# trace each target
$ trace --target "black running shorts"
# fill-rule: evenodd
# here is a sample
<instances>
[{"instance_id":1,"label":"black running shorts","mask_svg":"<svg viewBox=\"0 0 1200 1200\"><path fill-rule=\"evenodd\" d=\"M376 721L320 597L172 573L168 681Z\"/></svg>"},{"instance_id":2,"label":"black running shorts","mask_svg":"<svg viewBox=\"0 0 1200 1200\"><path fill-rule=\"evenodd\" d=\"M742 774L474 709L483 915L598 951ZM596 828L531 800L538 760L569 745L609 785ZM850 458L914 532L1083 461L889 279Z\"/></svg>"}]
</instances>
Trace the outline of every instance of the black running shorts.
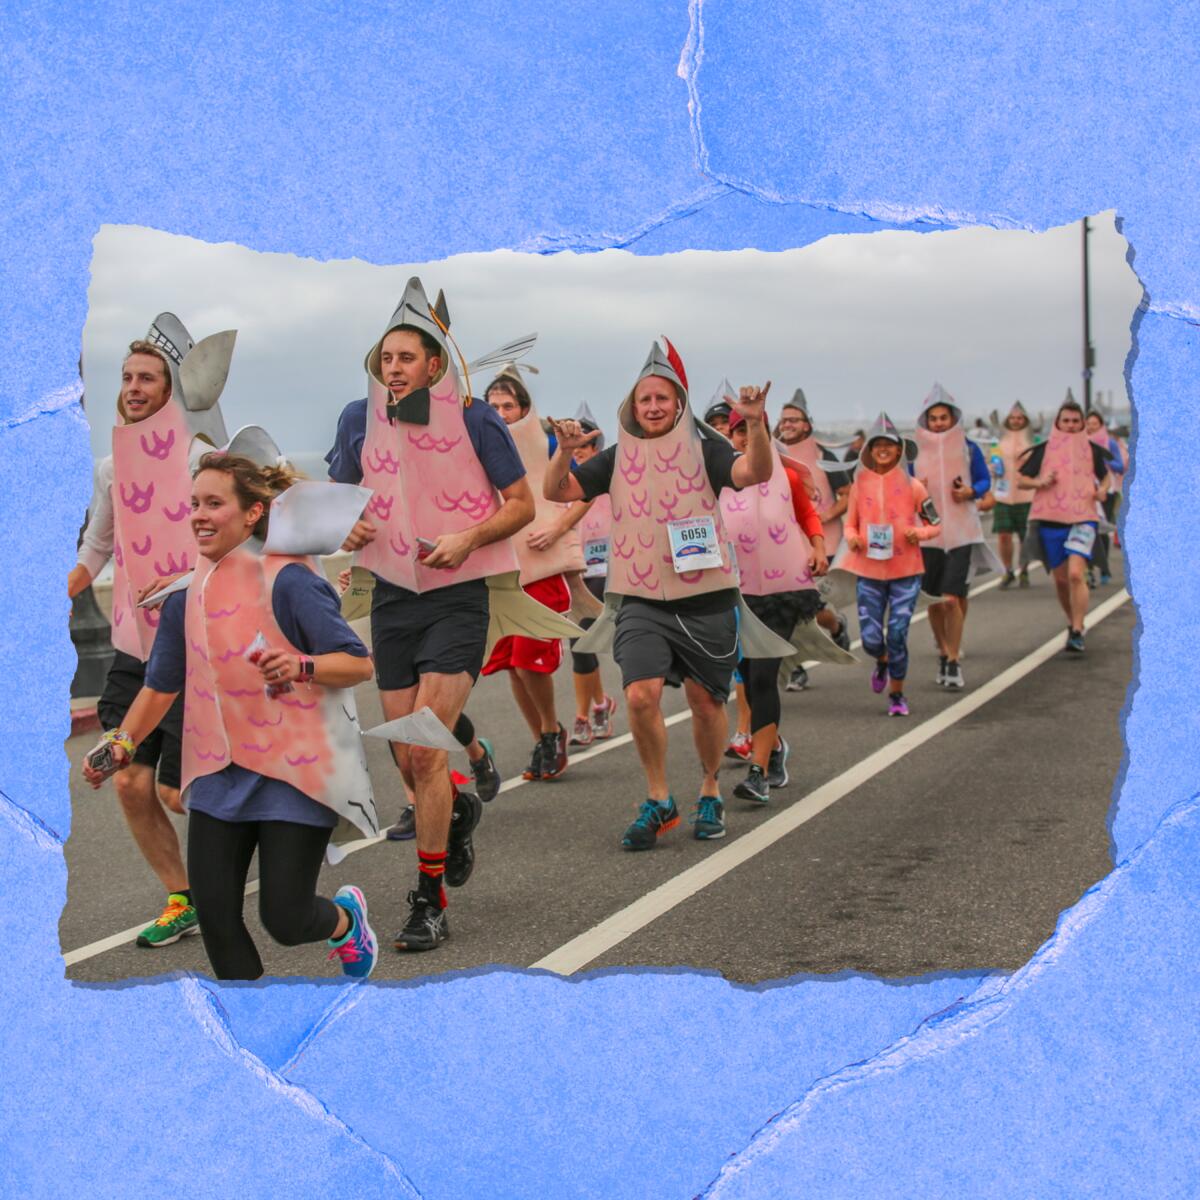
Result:
<instances>
[{"instance_id":1,"label":"black running shorts","mask_svg":"<svg viewBox=\"0 0 1200 1200\"><path fill-rule=\"evenodd\" d=\"M168 788L179 789L181 780L183 701L182 692L171 706L162 722L136 749L132 762L155 768L158 782ZM120 728L126 714L145 682L145 664L138 659L119 650L114 650L114 659L97 706L97 716L104 731Z\"/></svg>"},{"instance_id":2,"label":"black running shorts","mask_svg":"<svg viewBox=\"0 0 1200 1200\"><path fill-rule=\"evenodd\" d=\"M973 548L970 544L947 551L934 547L922 547L921 551L924 564L924 574L921 589L927 596L934 597L949 596L964 597L968 594Z\"/></svg>"},{"instance_id":3,"label":"black running shorts","mask_svg":"<svg viewBox=\"0 0 1200 1200\"><path fill-rule=\"evenodd\" d=\"M680 686L684 678L691 678L722 702L728 699L734 670L738 660L738 644L736 608L714 613L682 615L666 607L626 597L617 613L613 649L614 658L622 671L622 687L644 679L664 679L669 686Z\"/></svg>"},{"instance_id":4,"label":"black running shorts","mask_svg":"<svg viewBox=\"0 0 1200 1200\"><path fill-rule=\"evenodd\" d=\"M488 587L485 580L470 581L419 594L395 586L378 578L373 591L371 618L372 647L378 688L385 691L415 687L421 675L469 673L476 680L483 665L489 621Z\"/></svg>"}]
</instances>

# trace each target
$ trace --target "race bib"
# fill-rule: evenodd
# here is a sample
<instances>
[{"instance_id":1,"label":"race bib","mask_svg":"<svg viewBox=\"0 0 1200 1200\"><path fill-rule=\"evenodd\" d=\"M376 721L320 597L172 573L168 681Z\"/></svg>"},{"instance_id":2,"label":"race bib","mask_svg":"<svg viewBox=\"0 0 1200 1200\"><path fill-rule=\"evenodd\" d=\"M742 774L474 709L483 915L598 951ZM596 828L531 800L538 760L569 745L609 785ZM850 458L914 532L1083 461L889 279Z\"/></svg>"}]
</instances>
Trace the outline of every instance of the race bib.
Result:
<instances>
[{"instance_id":1,"label":"race bib","mask_svg":"<svg viewBox=\"0 0 1200 1200\"><path fill-rule=\"evenodd\" d=\"M866 554L869 559L882 560L890 560L893 555L893 526L889 524L875 524L869 523L867 529L867 545Z\"/></svg>"},{"instance_id":2,"label":"race bib","mask_svg":"<svg viewBox=\"0 0 1200 1200\"><path fill-rule=\"evenodd\" d=\"M995 495L997 500L1002 501L1007 501L1010 493L1009 482L1007 478L1001 478L996 480L995 485Z\"/></svg>"},{"instance_id":3,"label":"race bib","mask_svg":"<svg viewBox=\"0 0 1200 1200\"><path fill-rule=\"evenodd\" d=\"M673 569L678 573L720 567L722 562L714 518L710 516L701 516L667 521Z\"/></svg>"},{"instance_id":4,"label":"race bib","mask_svg":"<svg viewBox=\"0 0 1200 1200\"><path fill-rule=\"evenodd\" d=\"M1065 550L1090 557L1094 545L1096 534L1096 526L1085 523L1072 525L1065 543Z\"/></svg>"},{"instance_id":5,"label":"race bib","mask_svg":"<svg viewBox=\"0 0 1200 1200\"><path fill-rule=\"evenodd\" d=\"M607 567L609 552L609 538L604 538L585 539L583 547L585 563L584 578L606 577Z\"/></svg>"}]
</instances>

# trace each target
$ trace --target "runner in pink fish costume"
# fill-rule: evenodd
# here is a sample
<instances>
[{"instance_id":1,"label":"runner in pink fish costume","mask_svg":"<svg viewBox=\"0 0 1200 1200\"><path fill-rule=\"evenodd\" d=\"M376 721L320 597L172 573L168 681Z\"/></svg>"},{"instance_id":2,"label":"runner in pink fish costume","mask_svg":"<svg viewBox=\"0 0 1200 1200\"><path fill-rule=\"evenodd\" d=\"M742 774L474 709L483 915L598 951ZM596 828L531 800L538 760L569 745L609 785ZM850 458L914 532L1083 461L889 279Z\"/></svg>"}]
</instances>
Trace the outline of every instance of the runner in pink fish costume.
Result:
<instances>
[{"instance_id":1,"label":"runner in pink fish costume","mask_svg":"<svg viewBox=\"0 0 1200 1200\"><path fill-rule=\"evenodd\" d=\"M1028 494L1020 491L1017 479L1020 459L1034 443L1029 415L1018 400L1004 419L1003 433L999 436L992 456L993 494L996 503L993 512L993 531L996 535L998 552L1005 569L1005 575L1000 585L1001 590L1006 590L1017 582L1022 589L1029 586L1029 561L1025 549L1030 503ZM1020 575L1013 571L1015 557Z\"/></svg>"},{"instance_id":2,"label":"runner in pink fish costume","mask_svg":"<svg viewBox=\"0 0 1200 1200\"><path fill-rule=\"evenodd\" d=\"M723 521L738 559L741 590L751 611L781 638L790 638L797 627L814 622L821 601L815 583L828 572L823 528L808 491L813 486L807 469L781 455L777 445L772 445L774 468L769 482L740 491L724 490L720 497ZM747 659L738 664L749 708L750 764L747 776L734 787L734 796L760 804L769 803L771 789L787 786L789 746L779 729L781 714L778 659ZM748 424L736 410L730 418L730 439L735 450L744 452L748 443Z\"/></svg>"},{"instance_id":3,"label":"runner in pink fish costume","mask_svg":"<svg viewBox=\"0 0 1200 1200\"><path fill-rule=\"evenodd\" d=\"M519 569L511 538L534 518L535 506L523 463L503 420L489 405L472 398L451 354L449 313L441 296L431 306L419 279L414 276L380 338L367 354L368 398L348 405L340 417L335 445L327 457L331 480L370 486L374 495L345 545L373 578L370 605L372 647L385 722L428 706L447 728L453 729L485 660L491 617L488 577L513 574ZM477 797L454 787L445 751L393 742L393 754L414 799L418 871L417 887L409 893L410 916L393 943L401 951L435 949L448 935L445 885L460 886L470 877L475 857L471 835L483 808Z\"/></svg>"},{"instance_id":4,"label":"runner in pink fish costume","mask_svg":"<svg viewBox=\"0 0 1200 1200\"><path fill-rule=\"evenodd\" d=\"M1108 491L1103 500L1102 511L1105 524L1109 526L1115 525L1117 507L1120 501L1122 480L1126 469L1125 461L1119 441L1110 434L1105 416L1099 409L1094 408L1085 416L1085 428L1090 440L1107 452L1109 475ZM1099 585L1104 586L1111 582L1110 554L1111 544L1109 532L1101 531L1098 536L1094 560L1099 573Z\"/></svg>"},{"instance_id":5,"label":"runner in pink fish costume","mask_svg":"<svg viewBox=\"0 0 1200 1200\"><path fill-rule=\"evenodd\" d=\"M1054 579L1058 600L1069 622L1065 650L1075 653L1084 652L1084 626L1089 597L1085 571L1092 554L1099 523L1097 508L1107 494L1109 475L1109 452L1087 438L1084 412L1068 390L1067 398L1058 410L1049 439L1028 452L1019 469L1019 485L1026 494L1032 493L1031 520L1045 567Z\"/></svg>"},{"instance_id":6,"label":"runner in pink fish costume","mask_svg":"<svg viewBox=\"0 0 1200 1200\"><path fill-rule=\"evenodd\" d=\"M935 535L920 547L925 568L922 590L935 601L929 607L929 621L940 659L936 682L952 691L966 687L959 659L967 608L967 595L971 579L978 574L1002 570L1001 562L987 545L977 506L990 491L991 477L981 448L965 436L960 406L937 382L924 400L914 437L919 449L914 474L922 481L942 522Z\"/></svg>"},{"instance_id":7,"label":"runner in pink fish costume","mask_svg":"<svg viewBox=\"0 0 1200 1200\"><path fill-rule=\"evenodd\" d=\"M850 472L829 469L831 465L840 463L838 455L815 438L807 401L803 389L797 388L791 400L783 405L776 425L775 436L782 452L807 468L816 493L813 500L823 527L826 552L831 559L840 547L842 535L842 518L846 508L851 480ZM829 577L825 576L817 582L822 603L816 617L817 622L844 651L849 651L850 642L847 622L831 601ZM808 675L801 662L784 663L789 670L788 691L801 691L808 685Z\"/></svg>"},{"instance_id":8,"label":"runner in pink fish costume","mask_svg":"<svg viewBox=\"0 0 1200 1200\"><path fill-rule=\"evenodd\" d=\"M881 413L866 437L854 477L843 528L845 539L835 567L857 575L858 616L863 647L876 661L870 684L877 694L889 688L889 717L910 715L903 689L908 667L907 632L921 587L924 565L919 545L937 535L938 516L922 483L909 476L901 462L905 442L886 413Z\"/></svg>"},{"instance_id":9,"label":"runner in pink fish costume","mask_svg":"<svg viewBox=\"0 0 1200 1200\"><path fill-rule=\"evenodd\" d=\"M188 865L205 948L217 979L257 980L264 966L242 918L246 880L253 854L258 856L261 922L276 941L289 946L325 940L347 976L365 979L375 965L376 943L362 893L354 886L341 887L332 901L316 893L319 871L339 816L353 823L361 836L379 832L351 689L372 676L368 652L340 615L338 598L312 557L270 552L272 507L281 509L293 476L285 467L262 468L247 458L215 451L202 457L192 486L189 523L198 547L198 563L187 589L166 597L143 685L120 723L85 760L84 776L97 787L110 772L129 769L139 744L151 735L178 696L184 696L183 791L189 815ZM363 503L355 495L345 529Z\"/></svg>"},{"instance_id":10,"label":"runner in pink fish costume","mask_svg":"<svg viewBox=\"0 0 1200 1200\"><path fill-rule=\"evenodd\" d=\"M588 502L578 501L565 506L555 521L530 536L530 545L547 548L572 531L577 529L583 558L582 585L593 599L598 615L602 605L608 566L608 550L611 527L611 503L607 494ZM612 736L616 700L604 693L597 655L577 652L575 639L571 643L576 712L569 744L586 747L596 740L605 740ZM599 432L598 441L578 446L572 456L573 464L583 463L603 449L603 433L585 401L576 412L575 419L585 433ZM595 623L596 616L583 614L579 624L586 631Z\"/></svg>"},{"instance_id":11,"label":"runner in pink fish costume","mask_svg":"<svg viewBox=\"0 0 1200 1200\"><path fill-rule=\"evenodd\" d=\"M724 810L716 778L727 736L726 704L739 648L739 605L744 654L779 658L792 647L764 628L743 605L736 584L736 568L717 499L724 487L738 490L768 481L773 464L769 434L763 419L766 389L744 388L732 406L751 422L746 454L738 455L727 440L696 421L690 410L684 366L668 341L665 352L655 341L631 392L620 407L618 443L572 469L571 456L580 445L597 440L597 432L584 433L576 420L555 424L558 446L544 480L545 496L563 501L592 500L605 493L611 495L612 519L605 615L577 644L581 652L611 649L621 670L631 730L646 774L648 795L621 841L627 850L647 850L680 819L666 774L667 735L660 707L664 684L683 684L693 720L693 732L702 775L700 794L692 820L697 838L719 838L724 831Z\"/></svg>"},{"instance_id":12,"label":"runner in pink fish costume","mask_svg":"<svg viewBox=\"0 0 1200 1200\"><path fill-rule=\"evenodd\" d=\"M584 558L579 533L569 524L570 506L549 501L542 495L542 481L549 459L549 441L517 363L507 363L485 390L485 400L504 419L522 460L534 496L536 519L513 540L520 568L520 583L525 593L555 612L566 613L572 605L566 572L583 572ZM513 695L534 739L531 762L522 775L528 781L548 781L559 777L567 768L567 734L557 716L553 678L563 659L562 639L539 639L512 634L498 641L482 671L484 676L507 670Z\"/></svg>"},{"instance_id":13,"label":"runner in pink fish costume","mask_svg":"<svg viewBox=\"0 0 1200 1200\"><path fill-rule=\"evenodd\" d=\"M237 334L232 331L214 334L196 345L177 316L164 312L156 317L145 338L131 343L123 363L112 455L99 461L91 513L67 587L71 598L87 588L113 558L112 633L114 656L97 709L102 728L114 729L143 685L145 669L160 619L158 611L137 608L137 602L158 578L188 570L196 564L196 546L190 523L191 472L203 453L226 440L219 404ZM182 701L166 710L161 722L139 745L133 763L116 778L115 789L137 847L168 893L161 915L138 935L137 945L155 949L199 931L177 834L166 811L184 812L179 796L183 709Z\"/></svg>"}]
</instances>

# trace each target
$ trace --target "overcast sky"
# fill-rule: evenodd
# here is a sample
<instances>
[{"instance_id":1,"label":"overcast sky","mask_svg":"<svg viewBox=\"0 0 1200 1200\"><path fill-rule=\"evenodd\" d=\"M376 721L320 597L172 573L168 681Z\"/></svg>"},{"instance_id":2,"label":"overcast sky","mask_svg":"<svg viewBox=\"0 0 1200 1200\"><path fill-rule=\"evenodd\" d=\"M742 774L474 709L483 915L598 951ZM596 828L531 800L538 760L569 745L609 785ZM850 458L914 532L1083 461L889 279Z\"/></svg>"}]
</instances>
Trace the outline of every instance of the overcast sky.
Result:
<instances>
[{"instance_id":1,"label":"overcast sky","mask_svg":"<svg viewBox=\"0 0 1200 1200\"><path fill-rule=\"evenodd\" d=\"M802 386L818 427L866 423L883 407L900 423L911 423L935 379L959 400L970 418L1021 399L1030 410L1055 408L1069 385L1081 396L1081 240L1079 223L1042 234L976 229L918 235L898 232L832 237L796 252L689 252L650 259L619 250L585 255L471 254L435 263L380 267L357 261L320 262L199 241L138 227L103 226L95 240L84 347L86 398L96 454L108 453L123 351L162 309L178 313L195 338L233 327L239 337L221 407L230 433L243 424L263 423L288 453L322 453L329 447L341 406L365 394L364 354L385 326L410 274L421 274L431 301L444 287L457 342L470 360L528 331L540 336L527 360L541 369L531 381L535 401L544 415L570 415L584 399L611 432L617 406L636 376L652 339L663 332L677 344L688 371L694 407L701 411L724 375L736 384L772 380L771 411ZM1141 287L1125 261L1126 245L1108 213L1094 219L1091 247L1092 334L1097 361L1093 386L1127 405L1122 371ZM488 380L472 380L477 395Z\"/></svg>"}]
</instances>

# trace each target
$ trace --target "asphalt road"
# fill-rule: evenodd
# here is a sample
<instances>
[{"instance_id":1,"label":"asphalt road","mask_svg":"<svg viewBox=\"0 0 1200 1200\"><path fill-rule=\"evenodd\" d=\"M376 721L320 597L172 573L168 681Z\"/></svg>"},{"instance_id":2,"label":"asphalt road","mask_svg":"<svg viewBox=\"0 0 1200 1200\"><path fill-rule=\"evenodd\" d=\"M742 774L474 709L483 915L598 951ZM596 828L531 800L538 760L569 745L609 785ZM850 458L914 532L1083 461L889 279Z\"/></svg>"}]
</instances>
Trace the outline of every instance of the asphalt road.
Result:
<instances>
[{"instance_id":1,"label":"asphalt road","mask_svg":"<svg viewBox=\"0 0 1200 1200\"><path fill-rule=\"evenodd\" d=\"M478 864L467 886L450 894L450 940L432 954L401 955L390 948L416 874L414 843L371 843L322 875L327 894L349 881L364 888L382 948L376 981L501 964L528 967L544 959L557 970L639 965L702 967L745 982L851 969L898 978L931 971L1018 967L1052 931L1060 912L1111 869L1106 821L1123 752L1119 721L1132 671L1133 607L1122 603L1089 633L1084 656L1056 654L902 756L889 749L880 771L847 784L840 798L762 847L741 839L785 811L798 818L820 788L939 714L959 718L957 705L1065 630L1048 579L1037 570L1030 590L981 590L971 605L965 647L966 692L947 693L933 683L936 659L927 623L913 624L908 720L889 719L868 685L868 668L815 667L807 692L784 695L783 730L791 745L791 783L762 808L729 798L741 768L722 771L729 837L697 843L686 821L649 853L625 853L619 839L644 794L640 769L620 713L614 740L579 753L561 779L545 784L519 783L532 744L502 676L481 681L467 707L480 732L494 739L505 780L517 779L487 808L475 837ZM101 982L208 967L199 937L157 950L96 944L151 920L162 907L161 889L133 846L111 788L92 793L77 768L94 735L71 738L73 824L68 846L68 899L59 928L70 979ZM251 895L246 913L269 975L337 976L322 946L280 948L262 931ZM698 774L688 719L671 725L670 773L681 812L690 809ZM404 800L385 744L368 738L368 754L381 815L391 822ZM372 687L363 687L358 698L364 728L381 719ZM560 714L568 724L573 707L566 668L558 674ZM1092 595L1093 610L1121 589L1121 575ZM617 694L618 675L610 661L603 665L608 689ZM670 694L667 711L682 713L682 696ZM605 921L619 933L589 934Z\"/></svg>"}]
</instances>

